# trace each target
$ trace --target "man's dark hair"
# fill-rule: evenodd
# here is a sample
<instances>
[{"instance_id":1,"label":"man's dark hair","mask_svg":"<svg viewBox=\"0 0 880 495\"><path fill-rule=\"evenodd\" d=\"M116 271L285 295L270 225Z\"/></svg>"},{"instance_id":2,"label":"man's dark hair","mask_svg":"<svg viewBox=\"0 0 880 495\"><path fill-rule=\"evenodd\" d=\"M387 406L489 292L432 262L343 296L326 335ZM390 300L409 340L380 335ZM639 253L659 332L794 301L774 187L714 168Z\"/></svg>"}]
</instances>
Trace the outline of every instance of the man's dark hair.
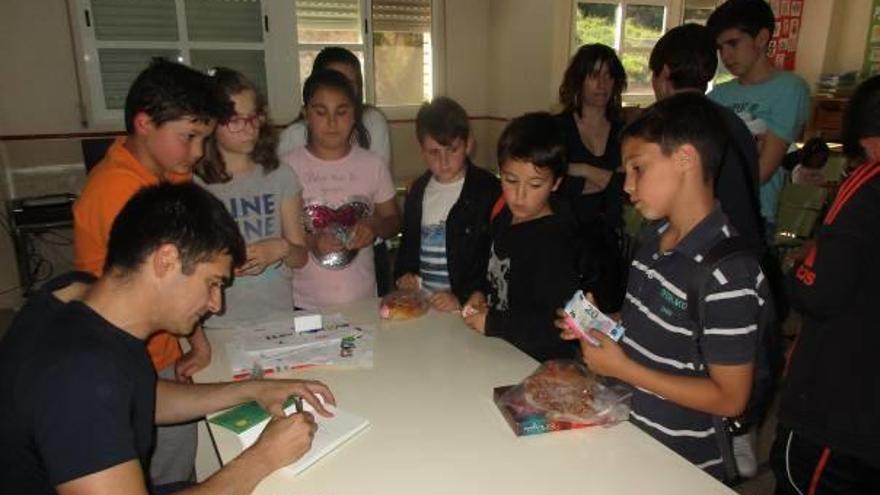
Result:
<instances>
[{"instance_id":1,"label":"man's dark hair","mask_svg":"<svg viewBox=\"0 0 880 495\"><path fill-rule=\"evenodd\" d=\"M183 65L160 58L154 58L149 66L137 76L129 89L125 104L125 123L128 134L134 134L134 117L140 112L146 113L157 126L183 118L191 119L197 122L224 121L234 113L234 106L208 75Z\"/></svg>"},{"instance_id":2,"label":"man's dark hair","mask_svg":"<svg viewBox=\"0 0 880 495\"><path fill-rule=\"evenodd\" d=\"M612 122L619 122L623 120L622 113L622 95L627 87L627 76L624 68L614 49L605 45L596 43L581 46L572 58L564 74L562 83L559 88L559 103L563 105L565 111L580 114L584 82L587 77L593 75L597 64L607 66L613 82L611 96L606 108L606 118Z\"/></svg>"},{"instance_id":3,"label":"man's dark hair","mask_svg":"<svg viewBox=\"0 0 880 495\"><path fill-rule=\"evenodd\" d=\"M746 33L754 38L764 29L768 30L769 37L772 37L775 30L775 15L766 0L728 0L713 11L708 20L706 25L711 34L712 38L716 40L721 33L730 29L736 29Z\"/></svg>"},{"instance_id":4,"label":"man's dark hair","mask_svg":"<svg viewBox=\"0 0 880 495\"><path fill-rule=\"evenodd\" d=\"M499 169L507 162L513 160L531 163L537 167L550 169L555 179L562 177L567 173L567 162L564 141L556 119L550 114L546 112L536 112L525 114L510 121L499 139L497 151Z\"/></svg>"},{"instance_id":5,"label":"man's dark hair","mask_svg":"<svg viewBox=\"0 0 880 495\"><path fill-rule=\"evenodd\" d=\"M664 66L669 67L669 78L675 90L688 89L698 89L705 92L709 83L715 76L718 61L715 40L704 26L692 23L688 23L671 29L658 40L650 55L649 66L653 74L657 77L662 71Z\"/></svg>"},{"instance_id":6,"label":"man's dark hair","mask_svg":"<svg viewBox=\"0 0 880 495\"><path fill-rule=\"evenodd\" d=\"M142 188L127 202L114 221L111 229L104 269L105 274L115 270L127 273L137 270L146 260L149 255L164 244L173 244L180 252L183 274L192 274L198 263L208 261L220 254L231 255L234 267L241 266L245 260L245 243L234 220L221 202L208 191L192 183L174 185L164 182L163 184Z\"/></svg>"},{"instance_id":7,"label":"man's dark hair","mask_svg":"<svg viewBox=\"0 0 880 495\"><path fill-rule=\"evenodd\" d=\"M880 75L875 75L860 84L848 102L843 118L842 129L842 140L844 147L844 152L850 159L863 161L868 158L860 142L861 139L871 137L880 137L880 119L876 116L880 115Z\"/></svg>"},{"instance_id":8,"label":"man's dark hair","mask_svg":"<svg viewBox=\"0 0 880 495\"><path fill-rule=\"evenodd\" d=\"M661 100L647 108L636 120L622 130L622 140L629 138L640 138L648 142L659 145L664 155L669 156L682 145L689 144L696 148L701 160L704 179L707 183L713 183L720 167L720 163L727 140L727 133L723 119L714 103L701 94L691 93L680 93Z\"/></svg>"},{"instance_id":9,"label":"man's dark hair","mask_svg":"<svg viewBox=\"0 0 880 495\"><path fill-rule=\"evenodd\" d=\"M354 125L353 132L358 143L363 149L369 149L370 143L370 136L368 131L362 121L364 106L363 102L358 98L355 88L353 88L348 79L340 72L330 69L315 71L306 79L303 89L303 102L304 108L308 106L311 100L319 89L326 88L336 90L342 93L350 100L354 113Z\"/></svg>"},{"instance_id":10,"label":"man's dark hair","mask_svg":"<svg viewBox=\"0 0 880 495\"><path fill-rule=\"evenodd\" d=\"M420 145L428 135L442 146L448 146L457 139L467 140L470 135L470 127L467 113L461 105L451 98L440 96L429 102L423 103L417 114L416 121L416 132Z\"/></svg>"}]
</instances>

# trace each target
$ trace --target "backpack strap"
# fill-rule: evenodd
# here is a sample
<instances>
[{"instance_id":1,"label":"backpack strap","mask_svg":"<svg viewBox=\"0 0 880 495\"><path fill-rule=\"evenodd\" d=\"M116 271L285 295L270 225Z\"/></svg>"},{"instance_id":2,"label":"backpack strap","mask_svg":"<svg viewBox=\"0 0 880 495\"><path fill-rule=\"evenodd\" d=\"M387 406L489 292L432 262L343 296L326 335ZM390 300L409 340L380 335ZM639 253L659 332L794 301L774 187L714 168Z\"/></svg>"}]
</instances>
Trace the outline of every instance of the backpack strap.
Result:
<instances>
[{"instance_id":1,"label":"backpack strap","mask_svg":"<svg viewBox=\"0 0 880 495\"><path fill-rule=\"evenodd\" d=\"M687 285L687 298L689 315L692 321L696 323L697 329L693 336L698 344L702 336L705 315L704 304L707 290L713 273L722 262L730 258L741 255L757 256L753 247L743 238L739 236L731 236L718 241L703 258L700 262L694 261L696 267L695 275L691 277Z\"/></svg>"},{"instance_id":2,"label":"backpack strap","mask_svg":"<svg viewBox=\"0 0 880 495\"><path fill-rule=\"evenodd\" d=\"M693 335L697 360L705 369L708 365L702 352L701 342L703 335L705 316L705 298L713 273L721 263L733 257L741 255L755 255L754 249L741 237L733 236L718 241L703 258L699 263L694 259L695 271L687 285L687 296L688 312L691 320L696 323ZM726 483L732 483L738 479L738 470L732 447L732 434L728 418L712 415L713 425L717 433L716 437L719 451L723 460L722 464Z\"/></svg>"},{"instance_id":3,"label":"backpack strap","mask_svg":"<svg viewBox=\"0 0 880 495\"><path fill-rule=\"evenodd\" d=\"M500 214L506 205L506 201L502 193L497 199L492 208L490 216L490 223Z\"/></svg>"},{"instance_id":4,"label":"backpack strap","mask_svg":"<svg viewBox=\"0 0 880 495\"><path fill-rule=\"evenodd\" d=\"M755 178L751 176L747 168L749 163L745 151L731 138L729 138L725 148L733 151L739 159L740 163L740 172L748 186L748 190L749 198L752 204L758 205L760 210L760 190L759 186L755 184ZM715 186L717 191L717 186L720 179L720 167L715 179Z\"/></svg>"}]
</instances>

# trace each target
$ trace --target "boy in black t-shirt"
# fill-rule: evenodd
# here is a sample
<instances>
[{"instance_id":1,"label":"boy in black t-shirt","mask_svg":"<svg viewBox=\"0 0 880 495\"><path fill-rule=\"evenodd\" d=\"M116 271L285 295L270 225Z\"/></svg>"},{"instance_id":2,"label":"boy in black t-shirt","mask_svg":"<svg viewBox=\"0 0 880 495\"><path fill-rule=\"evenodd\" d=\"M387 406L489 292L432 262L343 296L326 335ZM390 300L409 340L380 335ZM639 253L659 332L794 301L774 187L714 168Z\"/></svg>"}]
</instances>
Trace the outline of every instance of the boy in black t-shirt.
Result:
<instances>
[{"instance_id":1,"label":"boy in black t-shirt","mask_svg":"<svg viewBox=\"0 0 880 495\"><path fill-rule=\"evenodd\" d=\"M551 199L551 193L557 189L566 169L564 146L554 118L549 113L530 113L511 121L499 139L498 156L504 204L491 224L492 243L485 292L477 291L470 296L463 312L467 324L475 330L488 336L501 337L539 361L555 358L573 357L575 349L570 343L562 341L553 325L554 313L579 287L577 224L567 208Z\"/></svg>"}]
</instances>

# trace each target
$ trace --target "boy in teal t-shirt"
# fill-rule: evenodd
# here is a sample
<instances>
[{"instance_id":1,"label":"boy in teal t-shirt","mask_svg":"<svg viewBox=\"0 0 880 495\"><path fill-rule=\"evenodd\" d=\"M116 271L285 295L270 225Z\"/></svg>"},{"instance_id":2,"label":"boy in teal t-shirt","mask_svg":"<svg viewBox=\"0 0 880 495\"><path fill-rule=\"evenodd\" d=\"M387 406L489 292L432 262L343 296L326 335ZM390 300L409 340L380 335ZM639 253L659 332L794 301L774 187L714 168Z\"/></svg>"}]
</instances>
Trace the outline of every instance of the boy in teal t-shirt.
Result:
<instances>
[{"instance_id":1,"label":"boy in teal t-shirt","mask_svg":"<svg viewBox=\"0 0 880 495\"><path fill-rule=\"evenodd\" d=\"M712 100L731 109L741 117L757 140L760 155L759 163L761 214L764 220L768 242L773 242L778 196L786 178L780 166L783 158L800 134L809 114L810 90L805 81L795 74L776 70L766 55L768 44L775 27L774 15L768 4L762 0L729 0L710 15L707 25L715 39L724 65L737 79L717 86L709 95Z\"/></svg>"}]
</instances>

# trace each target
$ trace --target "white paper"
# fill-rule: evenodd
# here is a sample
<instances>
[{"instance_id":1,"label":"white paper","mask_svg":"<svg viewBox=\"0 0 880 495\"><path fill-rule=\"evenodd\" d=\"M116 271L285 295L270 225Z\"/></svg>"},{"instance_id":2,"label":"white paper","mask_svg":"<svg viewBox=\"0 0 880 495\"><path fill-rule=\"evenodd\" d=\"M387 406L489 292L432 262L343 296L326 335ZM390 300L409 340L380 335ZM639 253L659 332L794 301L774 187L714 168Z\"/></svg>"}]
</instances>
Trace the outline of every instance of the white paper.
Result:
<instances>
[{"instance_id":1,"label":"white paper","mask_svg":"<svg viewBox=\"0 0 880 495\"><path fill-rule=\"evenodd\" d=\"M313 413L318 428L313 439L311 448L302 458L282 469L292 475L298 474L367 428L370 424L368 420L343 410L328 408L335 415L331 419L318 415L310 405L304 402L303 406L305 410ZM238 435L243 450L254 444L270 420L267 419ZM284 409L287 414L295 414L295 406Z\"/></svg>"},{"instance_id":2,"label":"white paper","mask_svg":"<svg viewBox=\"0 0 880 495\"><path fill-rule=\"evenodd\" d=\"M319 365L338 365L361 368L372 368L375 326L352 326L339 314L332 314L324 317L324 329L315 332L297 333L293 327L293 319L290 314L273 316L251 325L236 328L233 338L226 345L232 373L235 379L242 379L265 373L280 372L301 367ZM342 357L340 350L340 344L344 338L353 338L356 346L350 356Z\"/></svg>"}]
</instances>

